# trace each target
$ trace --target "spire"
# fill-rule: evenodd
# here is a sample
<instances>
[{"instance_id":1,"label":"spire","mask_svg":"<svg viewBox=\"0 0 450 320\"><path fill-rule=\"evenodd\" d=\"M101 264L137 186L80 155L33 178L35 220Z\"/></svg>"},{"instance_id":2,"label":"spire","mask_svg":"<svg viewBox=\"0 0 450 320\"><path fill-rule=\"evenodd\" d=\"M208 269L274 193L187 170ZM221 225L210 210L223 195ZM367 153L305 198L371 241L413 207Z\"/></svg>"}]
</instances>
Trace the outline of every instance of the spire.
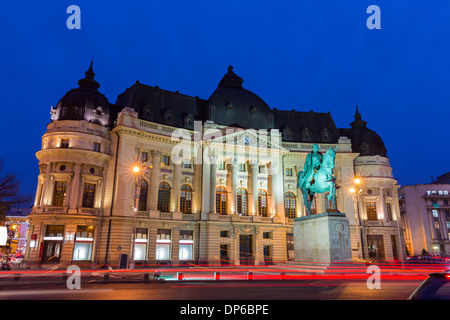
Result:
<instances>
[{"instance_id":1,"label":"spire","mask_svg":"<svg viewBox=\"0 0 450 320\"><path fill-rule=\"evenodd\" d=\"M100 84L96 81L94 79L95 74L93 70L93 60L91 60L90 66L88 70L85 73L85 78L78 81L79 86L82 87L87 88L91 88L97 90L100 86Z\"/></svg>"},{"instance_id":2,"label":"spire","mask_svg":"<svg viewBox=\"0 0 450 320\"><path fill-rule=\"evenodd\" d=\"M224 76L220 82L218 86L224 86L237 87L241 88L242 86L243 80L233 72L233 67L230 65L228 68L228 72Z\"/></svg>"},{"instance_id":3,"label":"spire","mask_svg":"<svg viewBox=\"0 0 450 320\"><path fill-rule=\"evenodd\" d=\"M354 117L355 120L350 124L352 128L363 127L365 127L367 123L366 121L362 120L362 117L360 113L357 105L356 104L356 109Z\"/></svg>"}]
</instances>

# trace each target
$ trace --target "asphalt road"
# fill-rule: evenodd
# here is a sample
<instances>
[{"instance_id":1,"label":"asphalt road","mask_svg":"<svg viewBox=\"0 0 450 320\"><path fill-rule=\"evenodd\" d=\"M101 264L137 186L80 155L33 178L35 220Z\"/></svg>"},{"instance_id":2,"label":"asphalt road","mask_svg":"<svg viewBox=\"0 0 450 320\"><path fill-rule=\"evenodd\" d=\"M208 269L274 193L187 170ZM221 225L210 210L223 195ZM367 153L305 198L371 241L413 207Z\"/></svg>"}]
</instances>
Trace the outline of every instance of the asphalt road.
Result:
<instances>
[{"instance_id":1,"label":"asphalt road","mask_svg":"<svg viewBox=\"0 0 450 320\"><path fill-rule=\"evenodd\" d=\"M288 281L274 280L202 281L103 281L96 279L83 279L80 285L80 289L68 289L65 281L53 278L48 279L42 278L38 281L27 281L26 279L14 282L4 283L0 286L0 300L7 300L192 300L202 301L209 300L405 300L421 282L420 280L414 281L396 281L392 280L382 281L379 289L369 289L363 280L300 280Z\"/></svg>"}]
</instances>

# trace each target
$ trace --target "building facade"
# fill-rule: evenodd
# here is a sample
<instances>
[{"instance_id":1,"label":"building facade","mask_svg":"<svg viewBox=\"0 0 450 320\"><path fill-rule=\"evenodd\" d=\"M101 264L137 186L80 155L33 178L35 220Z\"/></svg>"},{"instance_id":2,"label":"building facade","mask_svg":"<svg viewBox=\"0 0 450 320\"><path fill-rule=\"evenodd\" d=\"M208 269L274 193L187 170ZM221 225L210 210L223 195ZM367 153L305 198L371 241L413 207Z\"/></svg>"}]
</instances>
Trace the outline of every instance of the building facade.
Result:
<instances>
[{"instance_id":1,"label":"building facade","mask_svg":"<svg viewBox=\"0 0 450 320\"><path fill-rule=\"evenodd\" d=\"M239 265L280 263L293 259L292 224L295 218L305 214L302 194L297 188L297 173L302 170L306 156L316 143L322 153L331 147L336 148L337 208L333 208L323 193L314 198L313 209L316 214L334 209L346 213L351 225L352 254L354 259L394 260L403 256L405 247L401 227L398 223L399 211L397 190L399 186L393 177L383 140L373 131L368 129L357 109L350 128L338 129L329 113L272 110L260 97L242 87L243 80L229 67L216 89L207 100L142 84L138 82L119 95L115 104L110 103L100 92L91 64L86 76L78 82L79 87L66 93L51 111L51 122L42 138L42 148L36 153L40 169L34 206L30 217L30 239L35 244L28 247L26 258L29 263L69 263L117 266L120 258L127 257L141 265L194 263ZM356 175L362 180L356 195L349 193Z\"/></svg>"},{"instance_id":2,"label":"building facade","mask_svg":"<svg viewBox=\"0 0 450 320\"><path fill-rule=\"evenodd\" d=\"M399 190L400 199L401 221L405 228L405 241L409 255L421 255L425 252L429 254L450 257L450 185L448 180L449 174L447 173L432 183L407 186L402 186Z\"/></svg>"}]
</instances>

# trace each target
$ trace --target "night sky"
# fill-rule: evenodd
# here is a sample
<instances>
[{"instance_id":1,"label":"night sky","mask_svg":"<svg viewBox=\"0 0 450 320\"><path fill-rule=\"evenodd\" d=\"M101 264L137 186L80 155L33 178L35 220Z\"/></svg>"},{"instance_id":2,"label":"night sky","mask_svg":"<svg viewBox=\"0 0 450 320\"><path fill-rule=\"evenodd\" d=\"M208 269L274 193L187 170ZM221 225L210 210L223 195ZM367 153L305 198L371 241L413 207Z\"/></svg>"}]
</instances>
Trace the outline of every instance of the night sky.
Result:
<instances>
[{"instance_id":1,"label":"night sky","mask_svg":"<svg viewBox=\"0 0 450 320\"><path fill-rule=\"evenodd\" d=\"M338 128L349 128L357 105L368 127L378 133L385 143L394 175L400 185L427 183L434 177L449 171L450 146L448 133L450 94L450 1L334 1L261 1L131 1L42 1L9 1L2 4L0 21L1 47L0 53L1 91L0 107L2 111L0 154L4 164L3 173L10 170L19 175L25 193L35 195L39 165L35 154L41 147L41 138L50 120L50 108L83 77L92 59L100 90L113 104L119 94L138 80L142 83L193 96L208 99L231 64L235 73L244 79L243 86L260 96L272 108L303 111L330 112ZM75 4L81 8L81 30L69 30L66 25L68 6ZM370 5L377 5L381 10L381 29L368 30L366 22L370 15L366 11Z\"/></svg>"}]
</instances>

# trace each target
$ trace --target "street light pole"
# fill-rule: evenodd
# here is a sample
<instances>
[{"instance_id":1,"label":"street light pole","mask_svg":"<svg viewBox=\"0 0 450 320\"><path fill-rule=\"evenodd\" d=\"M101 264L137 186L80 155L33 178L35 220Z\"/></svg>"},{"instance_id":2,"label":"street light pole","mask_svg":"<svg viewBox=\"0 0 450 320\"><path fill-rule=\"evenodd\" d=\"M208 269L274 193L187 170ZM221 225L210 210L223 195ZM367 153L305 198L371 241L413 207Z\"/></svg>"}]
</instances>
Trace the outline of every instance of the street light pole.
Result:
<instances>
[{"instance_id":1,"label":"street light pole","mask_svg":"<svg viewBox=\"0 0 450 320\"><path fill-rule=\"evenodd\" d=\"M358 259L361 260L361 246L359 232L358 226L359 222L359 209L358 207L359 193L363 190L361 189L358 190L358 186L361 182L360 178L355 178L353 182L354 182L354 188L350 188L350 193L353 194L354 198L354 205L355 221L355 225L356 235L355 233L356 238L358 254Z\"/></svg>"},{"instance_id":2,"label":"street light pole","mask_svg":"<svg viewBox=\"0 0 450 320\"><path fill-rule=\"evenodd\" d=\"M134 223L132 239L132 243L131 256L129 262L128 268L130 269L134 269L135 263L134 259L135 255L135 249L136 233L137 217L138 211L139 201L141 190L141 176L142 174L146 174L148 172L148 168L136 165L133 169L135 176L136 191L135 195L134 216Z\"/></svg>"}]
</instances>

